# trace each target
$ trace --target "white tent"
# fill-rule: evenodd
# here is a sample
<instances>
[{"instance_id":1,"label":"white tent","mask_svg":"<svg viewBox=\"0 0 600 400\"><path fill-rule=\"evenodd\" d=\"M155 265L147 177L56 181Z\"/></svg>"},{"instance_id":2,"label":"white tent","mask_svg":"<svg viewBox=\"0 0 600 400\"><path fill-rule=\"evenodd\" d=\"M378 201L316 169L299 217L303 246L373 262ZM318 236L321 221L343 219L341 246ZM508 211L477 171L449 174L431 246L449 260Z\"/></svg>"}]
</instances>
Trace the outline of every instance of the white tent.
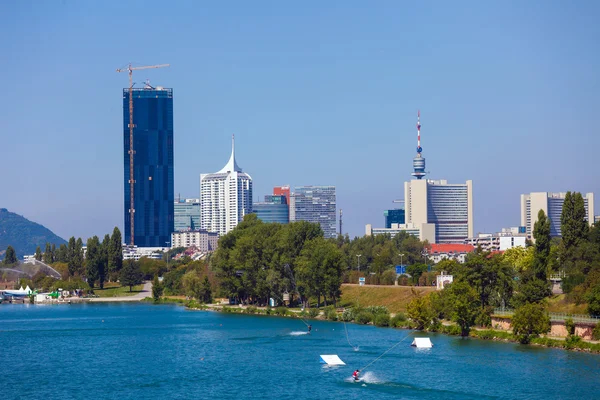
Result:
<instances>
[{"instance_id":1,"label":"white tent","mask_svg":"<svg viewBox=\"0 0 600 400\"><path fill-rule=\"evenodd\" d=\"M415 338L412 343L411 346L414 346L418 348L431 348L433 345L430 340L429 338Z\"/></svg>"},{"instance_id":2,"label":"white tent","mask_svg":"<svg viewBox=\"0 0 600 400\"><path fill-rule=\"evenodd\" d=\"M336 355L320 355L320 361L321 363L329 365L329 366L334 365L347 365Z\"/></svg>"}]
</instances>

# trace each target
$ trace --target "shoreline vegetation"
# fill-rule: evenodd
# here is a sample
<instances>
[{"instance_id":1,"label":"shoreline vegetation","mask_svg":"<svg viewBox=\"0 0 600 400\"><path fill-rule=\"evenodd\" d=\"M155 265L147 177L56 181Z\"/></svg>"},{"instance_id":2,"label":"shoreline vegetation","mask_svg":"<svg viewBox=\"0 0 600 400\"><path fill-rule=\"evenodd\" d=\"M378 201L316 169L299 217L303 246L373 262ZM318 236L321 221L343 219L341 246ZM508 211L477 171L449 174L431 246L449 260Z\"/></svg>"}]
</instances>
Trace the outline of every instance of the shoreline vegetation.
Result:
<instances>
[{"instance_id":1,"label":"shoreline vegetation","mask_svg":"<svg viewBox=\"0 0 600 400\"><path fill-rule=\"evenodd\" d=\"M368 325L443 334L450 336L461 336L461 327L451 321L440 321L438 325L426 330L417 329L415 322L410 320L401 312L395 314L389 313L386 307L378 306L371 306L360 309L353 318L353 307L336 309L333 305L322 308L311 308L305 309L282 307L260 307L249 305L205 304L180 296L178 297L165 297L157 301L147 296L143 301L158 304L173 304L182 305L192 311L209 311L233 314L274 316L292 318L304 320L314 320L334 322L350 322L361 325ZM588 341L576 336L560 337L553 337L546 335L538 335L530 338L528 345L596 354L600 354L600 341ZM511 331L480 327L473 327L469 332L468 337L476 339L496 341L510 343L522 343L521 337ZM371 320L360 313L373 313Z\"/></svg>"}]
</instances>

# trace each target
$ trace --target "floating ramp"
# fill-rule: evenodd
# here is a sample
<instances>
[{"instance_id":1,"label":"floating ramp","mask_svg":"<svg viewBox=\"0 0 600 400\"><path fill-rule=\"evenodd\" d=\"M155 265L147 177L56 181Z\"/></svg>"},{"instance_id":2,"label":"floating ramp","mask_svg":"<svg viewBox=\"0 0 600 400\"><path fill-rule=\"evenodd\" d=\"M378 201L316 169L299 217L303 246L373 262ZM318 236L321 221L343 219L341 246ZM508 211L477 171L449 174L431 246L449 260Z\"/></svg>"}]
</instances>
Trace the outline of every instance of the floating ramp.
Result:
<instances>
[{"instance_id":1,"label":"floating ramp","mask_svg":"<svg viewBox=\"0 0 600 400\"><path fill-rule=\"evenodd\" d=\"M419 348L431 348L433 345L429 338L414 338L414 339L411 345L412 346Z\"/></svg>"},{"instance_id":2,"label":"floating ramp","mask_svg":"<svg viewBox=\"0 0 600 400\"><path fill-rule=\"evenodd\" d=\"M330 365L328 366L341 365L347 365L336 355L320 355L320 363Z\"/></svg>"}]
</instances>

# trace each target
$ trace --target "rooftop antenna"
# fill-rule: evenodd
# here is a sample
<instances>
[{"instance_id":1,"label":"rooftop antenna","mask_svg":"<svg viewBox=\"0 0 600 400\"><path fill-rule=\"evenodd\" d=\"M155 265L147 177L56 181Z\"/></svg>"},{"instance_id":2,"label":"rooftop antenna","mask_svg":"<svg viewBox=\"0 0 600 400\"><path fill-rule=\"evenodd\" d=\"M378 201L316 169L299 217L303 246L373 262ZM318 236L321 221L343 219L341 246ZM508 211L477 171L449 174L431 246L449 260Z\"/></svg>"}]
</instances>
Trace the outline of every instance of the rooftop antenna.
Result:
<instances>
[{"instance_id":1,"label":"rooftop antenna","mask_svg":"<svg viewBox=\"0 0 600 400\"><path fill-rule=\"evenodd\" d=\"M425 159L422 155L422 150L420 139L420 130L421 126L420 121L420 109L418 112L418 117L416 126L417 128L417 156L413 160L413 167L414 171L411 175L418 179L422 179L426 175L425 168Z\"/></svg>"},{"instance_id":2,"label":"rooftop antenna","mask_svg":"<svg viewBox=\"0 0 600 400\"><path fill-rule=\"evenodd\" d=\"M133 138L134 136L133 109L133 87L132 72L135 70L152 69L157 68L168 67L170 64L164 64L148 66L132 67L130 62L126 68L121 68L116 70L116 72L128 72L129 78L129 123L128 125L130 134L129 147L130 175L129 179L130 191L130 203L128 213L129 211L130 225L130 245L134 247L134 235L135 237L134 224L135 207L134 198L134 153L135 155Z\"/></svg>"}]
</instances>

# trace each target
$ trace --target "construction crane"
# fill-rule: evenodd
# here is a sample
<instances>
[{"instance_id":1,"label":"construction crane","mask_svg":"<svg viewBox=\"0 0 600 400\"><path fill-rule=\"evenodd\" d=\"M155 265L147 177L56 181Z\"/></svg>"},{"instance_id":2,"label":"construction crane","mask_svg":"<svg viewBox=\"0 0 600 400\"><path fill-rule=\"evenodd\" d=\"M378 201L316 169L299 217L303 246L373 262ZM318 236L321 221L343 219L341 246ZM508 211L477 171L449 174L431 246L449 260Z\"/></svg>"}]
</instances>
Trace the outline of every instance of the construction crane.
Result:
<instances>
[{"instance_id":1,"label":"construction crane","mask_svg":"<svg viewBox=\"0 0 600 400\"><path fill-rule=\"evenodd\" d=\"M130 191L130 206L129 210L130 218L130 245L134 247L134 215L135 211L134 200L134 186L135 182L134 177L134 146L133 133L134 129L133 116L133 85L132 72L135 70L139 70L161 68L170 66L168 64L164 64L148 66L132 67L131 63L125 68L115 70L118 72L128 72L129 78L129 124L128 124L130 136L129 158L130 164L130 175L129 179Z\"/></svg>"}]
</instances>

